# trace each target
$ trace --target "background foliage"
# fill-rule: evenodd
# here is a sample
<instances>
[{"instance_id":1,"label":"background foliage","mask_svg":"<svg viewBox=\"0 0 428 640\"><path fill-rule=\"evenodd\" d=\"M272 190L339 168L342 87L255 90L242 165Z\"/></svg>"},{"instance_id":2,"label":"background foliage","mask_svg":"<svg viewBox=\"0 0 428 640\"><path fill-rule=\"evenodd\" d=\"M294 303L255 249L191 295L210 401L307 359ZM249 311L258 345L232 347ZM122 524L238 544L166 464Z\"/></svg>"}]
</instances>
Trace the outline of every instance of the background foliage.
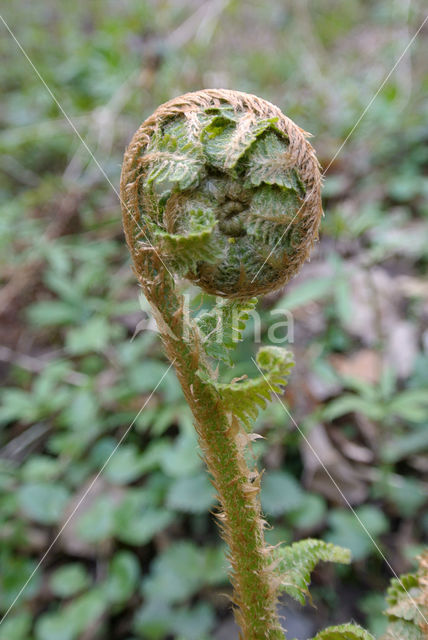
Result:
<instances>
[{"instance_id":1,"label":"background foliage","mask_svg":"<svg viewBox=\"0 0 428 640\"><path fill-rule=\"evenodd\" d=\"M189 412L137 292L121 230L117 189L123 149L138 125L160 103L187 90L220 86L253 92L279 105L287 115L312 133L321 164L327 166L422 21L422 2L292 2L251 0L76 2L33 1L5 5L5 20L99 162L97 166L3 25L0 46L3 104L0 116L1 280L0 372L2 381L0 416L0 608L5 613L74 509L83 501L0 628L0 640L87 640L105 637L121 640L219 640L236 637L228 610L225 556L212 519L213 493L199 456ZM373 543L373 539L398 574L408 570L427 536L428 404L427 207L427 139L422 32L325 175L325 217L321 240L311 261L287 289L260 302L263 342L273 341L268 328L280 308L293 311L295 367L285 398L289 411L356 512L356 519L279 403L260 415L256 430L267 438L254 444L264 466L262 501L266 516L275 527L268 535L273 543L310 535L351 548L354 561L349 567L323 567L315 573L313 594L319 609L295 610L289 600L283 601L290 635L304 639L323 626L354 618L380 633L383 594L391 573ZM252 372L253 336L249 330L233 375ZM107 465L106 461L145 401L147 405Z\"/></svg>"}]
</instances>

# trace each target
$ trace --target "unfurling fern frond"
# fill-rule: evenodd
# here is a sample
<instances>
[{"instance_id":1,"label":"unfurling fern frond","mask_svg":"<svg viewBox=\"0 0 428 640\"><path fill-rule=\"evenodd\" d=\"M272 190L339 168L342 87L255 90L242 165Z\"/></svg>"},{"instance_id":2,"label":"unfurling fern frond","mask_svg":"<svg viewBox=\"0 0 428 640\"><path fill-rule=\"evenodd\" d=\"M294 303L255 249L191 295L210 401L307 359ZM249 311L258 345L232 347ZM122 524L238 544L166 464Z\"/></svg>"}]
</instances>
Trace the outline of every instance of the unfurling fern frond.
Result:
<instances>
[{"instance_id":1,"label":"unfurling fern frond","mask_svg":"<svg viewBox=\"0 0 428 640\"><path fill-rule=\"evenodd\" d=\"M234 381L228 384L215 382L205 377L204 381L214 385L221 396L226 411L237 417L249 431L252 421L257 417L259 410L265 408L273 393L282 393L282 388L287 385L287 378L294 364L293 355L285 349L279 347L267 346L259 349L256 361L259 368L263 373L257 378L241 381Z\"/></svg>"},{"instance_id":2,"label":"unfurling fern frond","mask_svg":"<svg viewBox=\"0 0 428 640\"><path fill-rule=\"evenodd\" d=\"M406 574L397 579L392 579L391 584L387 592L387 601L389 605L387 610L388 616L396 618L400 618L407 621L416 622L420 619L420 615L415 605L409 597L416 598L419 596L419 580L417 574Z\"/></svg>"},{"instance_id":3,"label":"unfurling fern frond","mask_svg":"<svg viewBox=\"0 0 428 640\"><path fill-rule=\"evenodd\" d=\"M375 638L368 632L358 625L350 624L344 624L338 626L330 627L317 634L312 640L375 640Z\"/></svg>"},{"instance_id":4,"label":"unfurling fern frond","mask_svg":"<svg viewBox=\"0 0 428 640\"><path fill-rule=\"evenodd\" d=\"M274 549L273 554L274 558L278 564L275 568L275 573L280 577L281 582L279 587L280 591L284 591L304 606L306 597L310 597L308 587L311 581L311 573L319 562L335 562L349 565L351 558L349 550L343 548L321 540L311 539L307 539L295 543L289 546L279 547Z\"/></svg>"},{"instance_id":5,"label":"unfurling fern frond","mask_svg":"<svg viewBox=\"0 0 428 640\"><path fill-rule=\"evenodd\" d=\"M203 337L203 343L204 349L208 356L224 362L229 365L231 364L230 351L234 349L237 343L243 339L243 333L250 315L257 303L257 298L254 297L247 300L228 300L220 299L211 311L201 314L197 319L197 323Z\"/></svg>"},{"instance_id":6,"label":"unfurling fern frond","mask_svg":"<svg viewBox=\"0 0 428 640\"><path fill-rule=\"evenodd\" d=\"M247 463L245 445L249 442L235 426L241 421L249 431L260 408L265 408L273 393L282 392L293 364L292 354L282 348L270 347L261 348L257 357L260 377L223 384L214 381L208 356L227 360L227 353L240 337L254 302L251 297L279 289L297 273L317 238L321 214L321 172L315 154L301 130L275 106L258 97L236 91L215 89L186 94L161 105L137 130L125 155L121 180L121 195L125 231L138 277L159 324L165 346L193 414L200 445L220 499L222 532L230 548L235 615L244 640L285 640L276 608L280 578L275 575L271 549L265 544L257 472ZM173 286L171 268L210 294L239 301L218 306L214 312L201 316L198 327L186 315L184 298ZM311 561L289 565L297 580L296 593L306 593L310 570L321 559L338 559L337 552L312 552ZM319 639L342 638L369 640L369 635L328 636L325 632ZM179 326L189 321L187 339L177 340ZM276 563L288 564L285 556Z\"/></svg>"},{"instance_id":7,"label":"unfurling fern frond","mask_svg":"<svg viewBox=\"0 0 428 640\"><path fill-rule=\"evenodd\" d=\"M417 573L404 575L397 579L393 578L387 593L387 602L389 606L386 611L389 622L387 630L381 640L425 640L428 636L428 551L419 558L419 569Z\"/></svg>"},{"instance_id":8,"label":"unfurling fern frond","mask_svg":"<svg viewBox=\"0 0 428 640\"><path fill-rule=\"evenodd\" d=\"M414 623L399 619L395 619L388 624L387 630L380 640L426 640L426 636Z\"/></svg>"}]
</instances>

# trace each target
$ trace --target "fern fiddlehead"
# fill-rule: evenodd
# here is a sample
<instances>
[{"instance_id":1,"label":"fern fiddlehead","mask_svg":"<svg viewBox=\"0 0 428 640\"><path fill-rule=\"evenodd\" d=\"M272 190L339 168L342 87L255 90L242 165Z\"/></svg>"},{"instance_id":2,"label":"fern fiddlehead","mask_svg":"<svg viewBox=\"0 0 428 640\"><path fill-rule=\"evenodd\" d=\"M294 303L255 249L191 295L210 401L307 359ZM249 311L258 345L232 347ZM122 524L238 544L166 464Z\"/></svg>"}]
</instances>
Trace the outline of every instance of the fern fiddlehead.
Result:
<instances>
[{"instance_id":1,"label":"fern fiddlehead","mask_svg":"<svg viewBox=\"0 0 428 640\"><path fill-rule=\"evenodd\" d=\"M181 96L159 107L139 128L125 153L121 182L124 228L138 279L152 307L169 358L173 362L185 396L194 415L196 432L222 508L217 517L229 549L235 616L242 631L241 640L277 640L285 638L275 610L278 594L283 589L301 600L305 595L310 572L319 560L347 561L346 554L321 542L309 541L291 551L272 550L265 544L259 496L260 474L247 466L244 455L252 420L274 391L284 386L292 364L291 354L282 349L267 346L259 350L258 362L266 377L226 385L216 380L217 360L228 361L228 352L255 303L253 296L271 291L286 283L305 261L317 236L321 214L320 173L315 155L303 132L276 107L256 96L228 90L206 90ZM207 292L222 297L213 310L193 320L185 311L183 296L176 290L173 274L186 277ZM355 635L330 637L369 638Z\"/></svg>"},{"instance_id":2,"label":"fern fiddlehead","mask_svg":"<svg viewBox=\"0 0 428 640\"><path fill-rule=\"evenodd\" d=\"M158 246L165 263L210 293L230 298L248 298L277 288L287 282L307 257L318 232L321 211L319 167L314 153L303 132L276 107L257 97L235 91L215 90L187 94L162 105L143 124L134 136L125 158L122 186L122 196L128 208L137 218L151 244ZM133 220L125 206L124 216L127 238L134 256L141 240Z\"/></svg>"}]
</instances>

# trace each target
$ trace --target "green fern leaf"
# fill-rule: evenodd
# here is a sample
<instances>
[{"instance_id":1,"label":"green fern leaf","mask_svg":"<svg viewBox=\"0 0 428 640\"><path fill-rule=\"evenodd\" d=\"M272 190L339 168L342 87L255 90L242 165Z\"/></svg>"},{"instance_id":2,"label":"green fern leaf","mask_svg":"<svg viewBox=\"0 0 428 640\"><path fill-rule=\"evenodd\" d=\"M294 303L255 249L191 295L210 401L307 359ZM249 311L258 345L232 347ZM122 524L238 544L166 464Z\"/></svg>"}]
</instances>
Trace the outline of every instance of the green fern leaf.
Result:
<instances>
[{"instance_id":1,"label":"green fern leaf","mask_svg":"<svg viewBox=\"0 0 428 640\"><path fill-rule=\"evenodd\" d=\"M292 225L294 210L298 209L300 200L297 192L283 188L274 190L268 185L262 184L256 191L252 200L249 211L248 228L255 235L274 249L278 233L285 234L284 240L290 242L293 237L295 230ZM292 202L295 204L290 208Z\"/></svg>"},{"instance_id":2,"label":"green fern leaf","mask_svg":"<svg viewBox=\"0 0 428 640\"><path fill-rule=\"evenodd\" d=\"M254 379L233 382L228 384L214 382L207 377L203 377L204 381L212 383L220 393L226 410L237 417L250 432L252 421L257 417L259 410L265 408L273 393L282 393L282 389L287 383L287 378L294 363L292 354L288 351L279 347L267 346L260 349L257 355L257 365L266 373Z\"/></svg>"},{"instance_id":3,"label":"green fern leaf","mask_svg":"<svg viewBox=\"0 0 428 640\"><path fill-rule=\"evenodd\" d=\"M418 598L420 590L418 577L414 574L407 574L400 577L400 580L393 578L387 593L387 597L388 607L387 612L388 616L395 618L399 618L407 621L416 622L420 619L420 614L409 596L414 599Z\"/></svg>"},{"instance_id":4,"label":"green fern leaf","mask_svg":"<svg viewBox=\"0 0 428 640\"><path fill-rule=\"evenodd\" d=\"M386 633L381 640L423 640L426 634L423 630L428 628L428 600L426 591L428 583L428 552L419 557L419 568L417 573L404 575L397 579L392 579L387 594L388 607L386 612L389 622Z\"/></svg>"},{"instance_id":5,"label":"green fern leaf","mask_svg":"<svg viewBox=\"0 0 428 640\"><path fill-rule=\"evenodd\" d=\"M182 191L198 185L200 180L205 175L204 168L204 161L202 145L199 138L199 131L195 131L195 123L182 119L168 125L163 132L159 131L153 138L147 151L150 162L146 180L148 184L153 186L158 195L168 196L175 187Z\"/></svg>"},{"instance_id":6,"label":"green fern leaf","mask_svg":"<svg viewBox=\"0 0 428 640\"><path fill-rule=\"evenodd\" d=\"M198 157L202 155L203 149L200 137L202 129L202 125L200 120L196 114L188 114L187 117L183 117L177 120L174 120L156 132L150 142L147 151L149 154L155 151L175 153L184 153L194 157Z\"/></svg>"},{"instance_id":7,"label":"green fern leaf","mask_svg":"<svg viewBox=\"0 0 428 640\"><path fill-rule=\"evenodd\" d=\"M151 168L148 174L147 179L148 184L156 183L155 189L159 196L169 195L175 186L181 191L198 185L203 166L201 161L197 158L193 158L185 154L173 154L166 152L158 153L158 158Z\"/></svg>"},{"instance_id":8,"label":"green fern leaf","mask_svg":"<svg viewBox=\"0 0 428 640\"><path fill-rule=\"evenodd\" d=\"M280 187L296 191L297 195L304 196L305 191L304 186L298 177L296 171L292 169L293 161L289 156L288 145L284 137L280 138L277 134L269 131L254 142L248 162L245 186L249 188L259 186L263 183L269 185L276 185Z\"/></svg>"},{"instance_id":9,"label":"green fern leaf","mask_svg":"<svg viewBox=\"0 0 428 640\"><path fill-rule=\"evenodd\" d=\"M204 127L201 136L204 152L213 166L221 170L229 170L234 168L250 146L265 131L272 127L278 118L271 118L263 120L257 120L254 115L249 113L242 116L238 119L226 112L220 115L215 115L209 124Z\"/></svg>"},{"instance_id":10,"label":"green fern leaf","mask_svg":"<svg viewBox=\"0 0 428 640\"><path fill-rule=\"evenodd\" d=\"M350 624L344 624L338 626L330 627L322 631L315 636L312 640L375 640L371 634L358 625Z\"/></svg>"},{"instance_id":11,"label":"green fern leaf","mask_svg":"<svg viewBox=\"0 0 428 640\"><path fill-rule=\"evenodd\" d=\"M219 247L213 232L217 223L214 212L199 209L188 211L189 223L188 231L185 235L168 233L156 227L153 233L156 247L174 269L184 276L187 272L196 273L198 262L203 261L214 264L219 258Z\"/></svg>"},{"instance_id":12,"label":"green fern leaf","mask_svg":"<svg viewBox=\"0 0 428 640\"><path fill-rule=\"evenodd\" d=\"M310 595L308 589L311 579L311 573L319 562L333 562L349 564L351 559L349 550L343 548L323 541L309 538L295 543L289 546L279 547L274 550L273 554L274 558L278 563L275 569L275 573L281 577L281 583L279 589L285 592L304 606L306 597Z\"/></svg>"},{"instance_id":13,"label":"green fern leaf","mask_svg":"<svg viewBox=\"0 0 428 640\"><path fill-rule=\"evenodd\" d=\"M382 636L381 640L424 640L424 636L422 630L418 627L412 623L399 619L389 623L386 633Z\"/></svg>"},{"instance_id":14,"label":"green fern leaf","mask_svg":"<svg viewBox=\"0 0 428 640\"><path fill-rule=\"evenodd\" d=\"M225 363L231 365L230 351L234 349L237 343L243 339L242 335L251 312L257 303L257 298L252 298L244 301L220 299L212 310L201 315L197 320L198 326L203 336L203 343L204 349L208 356L212 357Z\"/></svg>"}]
</instances>

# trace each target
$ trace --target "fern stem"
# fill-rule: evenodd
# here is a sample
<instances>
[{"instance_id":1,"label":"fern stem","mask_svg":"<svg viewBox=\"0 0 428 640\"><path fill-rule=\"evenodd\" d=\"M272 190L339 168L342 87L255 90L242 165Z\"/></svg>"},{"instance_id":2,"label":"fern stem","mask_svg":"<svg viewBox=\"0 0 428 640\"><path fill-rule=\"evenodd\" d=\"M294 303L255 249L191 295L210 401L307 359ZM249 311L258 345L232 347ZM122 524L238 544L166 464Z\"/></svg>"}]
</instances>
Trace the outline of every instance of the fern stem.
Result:
<instances>
[{"instance_id":1,"label":"fern stem","mask_svg":"<svg viewBox=\"0 0 428 640\"><path fill-rule=\"evenodd\" d=\"M198 329L194 322L184 317L182 298L175 293L173 282L156 257L152 256L142 269L136 268L146 296L153 308L168 356L173 362L185 396L195 419L195 425L202 451L221 505L221 511L217 514L222 534L230 549L229 558L232 567L230 575L234 590L235 617L242 630L241 640L284 640L284 635L276 611L276 582L269 566L272 561L269 550L264 541L259 495L259 477L252 476L244 458L242 433L225 412L220 396L212 385L203 382L197 374L197 370L208 371L208 365L201 349ZM185 339L182 330L183 322L187 322ZM151 269L151 277L147 278L147 267Z\"/></svg>"}]
</instances>

